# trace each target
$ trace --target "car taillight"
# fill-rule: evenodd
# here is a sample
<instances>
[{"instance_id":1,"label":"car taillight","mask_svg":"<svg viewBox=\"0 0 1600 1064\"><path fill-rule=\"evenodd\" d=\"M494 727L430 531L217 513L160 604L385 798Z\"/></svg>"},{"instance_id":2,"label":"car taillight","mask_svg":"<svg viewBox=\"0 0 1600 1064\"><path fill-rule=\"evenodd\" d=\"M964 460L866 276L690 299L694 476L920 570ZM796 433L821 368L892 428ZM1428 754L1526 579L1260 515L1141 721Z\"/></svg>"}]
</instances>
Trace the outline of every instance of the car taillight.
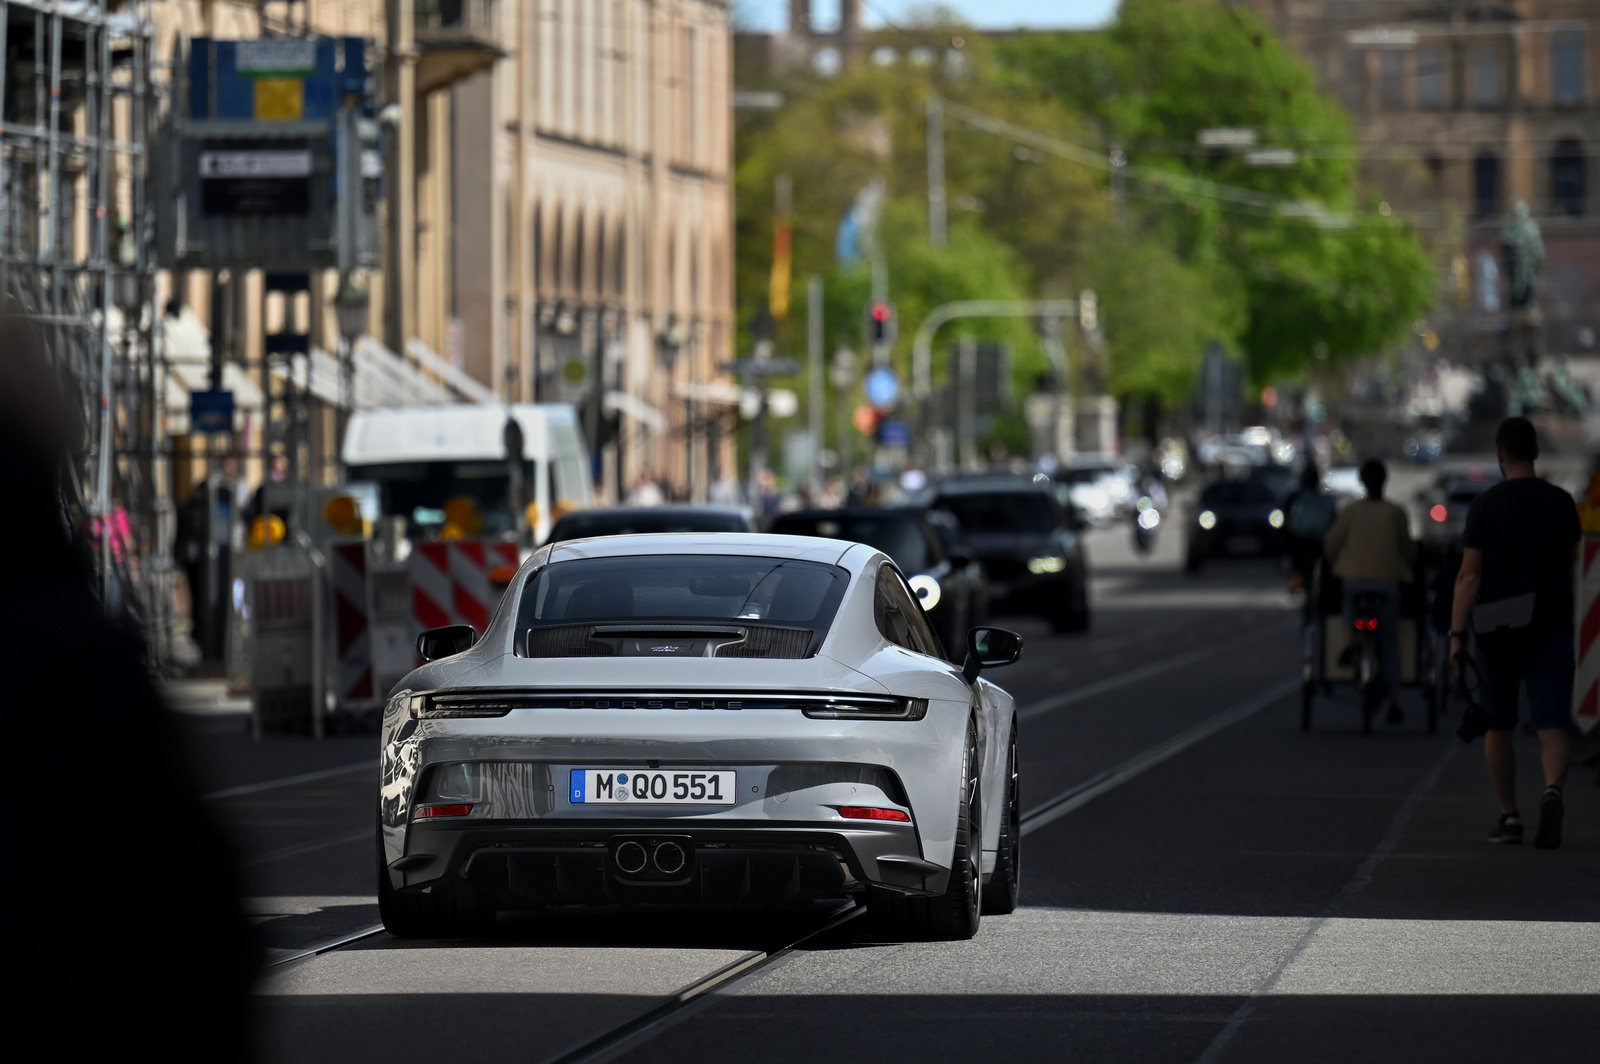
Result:
<instances>
[{"instance_id":1,"label":"car taillight","mask_svg":"<svg viewBox=\"0 0 1600 1064\"><path fill-rule=\"evenodd\" d=\"M457 817L469 815L473 808L473 804L450 804L418 807L415 814L415 819L423 819L445 817Z\"/></svg>"},{"instance_id":2,"label":"car taillight","mask_svg":"<svg viewBox=\"0 0 1600 1064\"><path fill-rule=\"evenodd\" d=\"M1379 623L1377 618L1357 618L1354 622L1354 627L1359 631L1375 632L1378 628Z\"/></svg>"},{"instance_id":3,"label":"car taillight","mask_svg":"<svg viewBox=\"0 0 1600 1064\"><path fill-rule=\"evenodd\" d=\"M1446 506L1442 504L1435 504L1429 511L1430 517L1436 522L1443 522L1447 520L1448 516L1448 510Z\"/></svg>"},{"instance_id":4,"label":"car taillight","mask_svg":"<svg viewBox=\"0 0 1600 1064\"><path fill-rule=\"evenodd\" d=\"M925 716L929 705L926 699L900 699L865 696L864 697L808 700L794 702L807 717L819 719L836 719L921 721Z\"/></svg>"},{"instance_id":5,"label":"car taillight","mask_svg":"<svg viewBox=\"0 0 1600 1064\"><path fill-rule=\"evenodd\" d=\"M861 807L846 806L837 808L840 816L849 819L891 821L910 823L909 814L900 810L869 807Z\"/></svg>"}]
</instances>

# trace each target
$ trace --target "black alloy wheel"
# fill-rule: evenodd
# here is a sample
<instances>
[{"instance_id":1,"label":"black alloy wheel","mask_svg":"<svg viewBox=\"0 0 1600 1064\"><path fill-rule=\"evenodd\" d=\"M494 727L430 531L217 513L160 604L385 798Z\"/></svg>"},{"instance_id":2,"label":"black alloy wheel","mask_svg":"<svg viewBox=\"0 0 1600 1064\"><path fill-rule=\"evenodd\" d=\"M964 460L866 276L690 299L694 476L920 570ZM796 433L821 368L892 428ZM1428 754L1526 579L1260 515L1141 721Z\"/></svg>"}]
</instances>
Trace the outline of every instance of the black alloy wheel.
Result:
<instances>
[{"instance_id":1,"label":"black alloy wheel","mask_svg":"<svg viewBox=\"0 0 1600 1064\"><path fill-rule=\"evenodd\" d=\"M1020 786L1017 749L1018 722L1013 717L1007 755L1005 805L1001 816L995 869L982 891L982 913L988 915L1004 915L1014 912L1019 903L1020 887L1021 834L1020 813Z\"/></svg>"},{"instance_id":2,"label":"black alloy wheel","mask_svg":"<svg viewBox=\"0 0 1600 1064\"><path fill-rule=\"evenodd\" d=\"M880 937L892 940L963 940L973 938L981 922L981 813L976 726L970 722L962 766L961 795L949 882L945 894L935 897L903 895L883 887L868 888L868 915Z\"/></svg>"}]
</instances>

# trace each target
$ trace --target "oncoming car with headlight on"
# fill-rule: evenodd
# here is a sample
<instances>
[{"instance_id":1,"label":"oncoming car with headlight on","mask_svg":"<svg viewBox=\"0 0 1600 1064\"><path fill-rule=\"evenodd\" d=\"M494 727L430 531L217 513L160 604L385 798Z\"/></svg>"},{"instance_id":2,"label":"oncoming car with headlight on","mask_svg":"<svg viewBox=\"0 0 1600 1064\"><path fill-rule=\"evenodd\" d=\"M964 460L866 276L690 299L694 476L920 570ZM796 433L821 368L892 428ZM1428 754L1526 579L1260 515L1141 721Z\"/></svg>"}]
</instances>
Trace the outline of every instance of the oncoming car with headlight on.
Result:
<instances>
[{"instance_id":1,"label":"oncoming car with headlight on","mask_svg":"<svg viewBox=\"0 0 1600 1064\"><path fill-rule=\"evenodd\" d=\"M1285 516L1280 499L1267 483L1252 481L1223 481L1210 484L1203 489L1195 506L1189 529L1185 568L1192 573L1198 571L1206 559L1217 556L1272 555L1282 551Z\"/></svg>"},{"instance_id":2,"label":"oncoming car with headlight on","mask_svg":"<svg viewBox=\"0 0 1600 1064\"><path fill-rule=\"evenodd\" d=\"M1018 659L1022 639L1002 629L974 628L962 664L947 663L902 572L876 547L828 539L725 533L621 536L548 545L526 560L482 637L465 626L431 630L418 639L426 663L406 678L387 703L382 726L378 887L383 923L397 935L430 937L487 931L501 912L599 908L731 908L811 905L862 896L883 932L898 937L970 938L982 912L1009 913L1017 904L1021 845L1013 698L978 674Z\"/></svg>"}]
</instances>

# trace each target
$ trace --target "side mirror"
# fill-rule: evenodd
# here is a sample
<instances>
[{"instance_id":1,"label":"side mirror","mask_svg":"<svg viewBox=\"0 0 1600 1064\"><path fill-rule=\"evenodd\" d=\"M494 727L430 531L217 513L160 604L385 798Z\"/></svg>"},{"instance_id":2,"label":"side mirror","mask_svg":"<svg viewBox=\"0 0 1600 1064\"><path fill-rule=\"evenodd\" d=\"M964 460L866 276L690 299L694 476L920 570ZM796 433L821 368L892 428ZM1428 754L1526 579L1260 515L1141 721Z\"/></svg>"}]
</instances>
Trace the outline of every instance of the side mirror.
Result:
<instances>
[{"instance_id":1,"label":"side mirror","mask_svg":"<svg viewBox=\"0 0 1600 1064\"><path fill-rule=\"evenodd\" d=\"M426 663L469 650L478 640L478 633L471 625L459 624L429 629L420 634L417 640L417 652Z\"/></svg>"},{"instance_id":2,"label":"side mirror","mask_svg":"<svg viewBox=\"0 0 1600 1064\"><path fill-rule=\"evenodd\" d=\"M1022 636L1015 632L998 628L979 627L969 630L967 656L962 668L963 677L969 683L974 683L982 669L1001 667L1015 663L1020 658L1024 644Z\"/></svg>"}]
</instances>

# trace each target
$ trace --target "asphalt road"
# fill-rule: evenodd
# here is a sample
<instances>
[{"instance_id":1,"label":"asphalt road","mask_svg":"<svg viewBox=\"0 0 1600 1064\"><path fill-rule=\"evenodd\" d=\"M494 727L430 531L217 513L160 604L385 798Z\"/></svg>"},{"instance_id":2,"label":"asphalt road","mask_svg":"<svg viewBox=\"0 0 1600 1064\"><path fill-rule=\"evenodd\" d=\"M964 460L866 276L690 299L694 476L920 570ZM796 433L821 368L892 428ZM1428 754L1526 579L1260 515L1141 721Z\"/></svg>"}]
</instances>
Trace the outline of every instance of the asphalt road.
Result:
<instances>
[{"instance_id":1,"label":"asphalt road","mask_svg":"<svg viewBox=\"0 0 1600 1064\"><path fill-rule=\"evenodd\" d=\"M1197 579L1179 573L1179 542L1165 530L1153 557L1134 557L1120 527L1090 534L1096 612L1091 633L1060 637L1028 619L1014 620L1029 642L1023 662L994 677L1019 697L1025 816L1023 909L988 919L970 943L876 943L855 918L773 956L824 921L584 920L519 925L492 941L404 942L382 934L271 969L258 990L261 1054L264 1061L541 1061L638 1057L661 1061L808 1061L841 1056L897 1061L972 1059L1174 1061L1581 1059L1593 1051L1600 984L1600 796L1594 768L1576 770L1568 786L1567 843L1556 852L1485 844L1495 814L1477 746L1426 733L1417 694L1405 723L1363 739L1350 694L1322 702L1311 735L1298 730L1298 630L1282 574L1269 562L1216 563ZM262 935L277 961L376 924L371 833L375 739L251 741L226 703L188 714L215 810L234 831ZM1534 742L1521 739L1522 808L1532 815L1540 792ZM668 1015L662 1005L719 972L728 978Z\"/></svg>"}]
</instances>

